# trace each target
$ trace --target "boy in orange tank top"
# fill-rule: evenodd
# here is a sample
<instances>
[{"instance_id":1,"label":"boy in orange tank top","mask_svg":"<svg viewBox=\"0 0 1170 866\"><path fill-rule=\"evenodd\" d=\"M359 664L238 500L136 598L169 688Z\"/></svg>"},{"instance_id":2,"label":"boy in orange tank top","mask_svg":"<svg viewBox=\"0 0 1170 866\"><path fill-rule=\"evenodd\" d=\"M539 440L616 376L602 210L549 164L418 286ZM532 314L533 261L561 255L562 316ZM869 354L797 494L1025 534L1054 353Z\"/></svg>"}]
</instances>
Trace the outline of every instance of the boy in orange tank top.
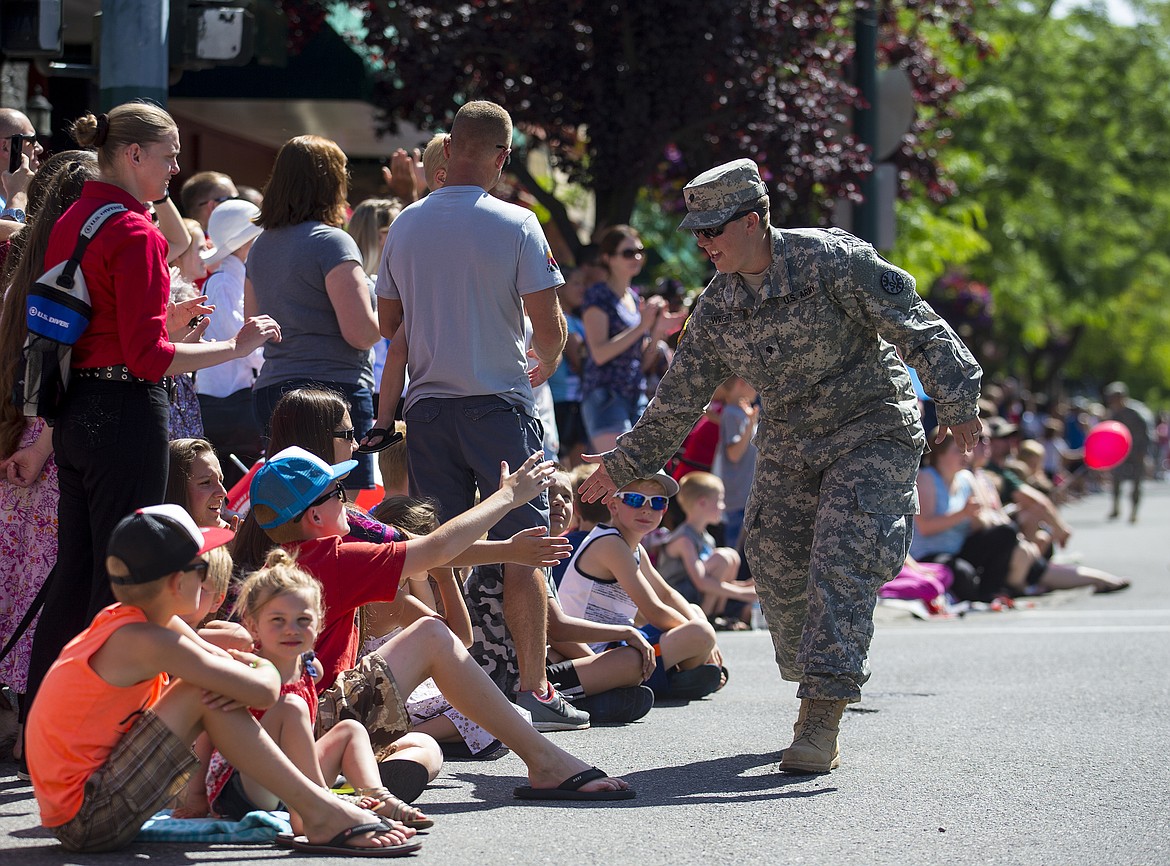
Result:
<instances>
[{"instance_id":1,"label":"boy in orange tank top","mask_svg":"<svg viewBox=\"0 0 1170 866\"><path fill-rule=\"evenodd\" d=\"M295 828L303 842L331 852L364 849L361 854L399 854L420 847L411 829L383 824L377 817L335 797L300 773L260 728L246 707L271 707L280 693L280 675L271 663L251 653L222 650L204 641L179 618L198 608L207 570L206 552L231 540L231 530L198 527L179 505L162 505L141 509L118 523L109 542L107 564L116 603L101 611L86 630L69 642L50 670L31 709L26 736L27 757L43 823L69 851L112 851L131 842L144 822L166 801L173 782L188 772L195 761L189 746L205 730L236 766L246 769L289 805Z\"/></svg>"}]
</instances>

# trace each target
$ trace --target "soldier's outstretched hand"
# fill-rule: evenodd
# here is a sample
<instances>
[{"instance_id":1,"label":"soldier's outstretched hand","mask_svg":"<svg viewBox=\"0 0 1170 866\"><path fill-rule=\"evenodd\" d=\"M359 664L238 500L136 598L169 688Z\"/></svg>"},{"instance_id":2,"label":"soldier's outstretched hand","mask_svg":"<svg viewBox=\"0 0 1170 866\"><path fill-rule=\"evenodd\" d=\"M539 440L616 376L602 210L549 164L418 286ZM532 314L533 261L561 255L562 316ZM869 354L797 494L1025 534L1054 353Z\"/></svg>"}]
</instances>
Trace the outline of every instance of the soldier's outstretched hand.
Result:
<instances>
[{"instance_id":1,"label":"soldier's outstretched hand","mask_svg":"<svg viewBox=\"0 0 1170 866\"><path fill-rule=\"evenodd\" d=\"M579 490L583 502L593 502L601 500L609 500L618 489L609 474L604 463L603 455L597 454L583 454L582 461L593 464L598 467L591 476L583 482Z\"/></svg>"},{"instance_id":2,"label":"soldier's outstretched hand","mask_svg":"<svg viewBox=\"0 0 1170 866\"><path fill-rule=\"evenodd\" d=\"M970 453L977 443L983 428L982 422L978 416L960 424L949 426L939 425L936 437L935 444L942 442L948 429L953 433L956 443L964 453Z\"/></svg>"}]
</instances>

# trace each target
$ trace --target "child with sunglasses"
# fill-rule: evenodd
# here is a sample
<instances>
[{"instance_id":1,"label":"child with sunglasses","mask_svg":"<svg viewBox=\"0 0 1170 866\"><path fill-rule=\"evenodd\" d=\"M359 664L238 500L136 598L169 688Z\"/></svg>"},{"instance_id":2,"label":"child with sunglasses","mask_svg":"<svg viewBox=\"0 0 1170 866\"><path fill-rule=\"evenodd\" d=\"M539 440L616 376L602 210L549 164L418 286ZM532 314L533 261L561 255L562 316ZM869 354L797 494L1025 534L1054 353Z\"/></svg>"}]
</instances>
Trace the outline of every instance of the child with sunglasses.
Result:
<instances>
[{"instance_id":1,"label":"child with sunglasses","mask_svg":"<svg viewBox=\"0 0 1170 866\"><path fill-rule=\"evenodd\" d=\"M661 471L650 477L636 480L622 487L608 504L611 522L598 524L584 539L574 555L559 586L561 607L567 615L609 624L633 625L639 618L646 623L638 628L655 649L657 657L656 671L644 681L660 697L670 699L698 699L717 690L725 681L714 631L700 608L692 605L666 583L650 561L641 539L658 527L671 497L679 491L678 483ZM594 650L604 649L607 645L591 645Z\"/></svg>"}]
</instances>

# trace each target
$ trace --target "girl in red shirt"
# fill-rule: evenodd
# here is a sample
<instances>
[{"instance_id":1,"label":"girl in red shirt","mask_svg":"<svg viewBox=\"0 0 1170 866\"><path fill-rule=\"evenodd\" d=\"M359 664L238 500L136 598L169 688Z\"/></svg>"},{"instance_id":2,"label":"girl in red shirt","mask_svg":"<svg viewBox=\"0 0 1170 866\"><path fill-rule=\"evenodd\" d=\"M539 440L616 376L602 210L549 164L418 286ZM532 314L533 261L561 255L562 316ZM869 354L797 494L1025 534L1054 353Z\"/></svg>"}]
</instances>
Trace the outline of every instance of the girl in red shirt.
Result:
<instances>
[{"instance_id":1,"label":"girl in red shirt","mask_svg":"<svg viewBox=\"0 0 1170 866\"><path fill-rule=\"evenodd\" d=\"M357 720L344 719L315 741L313 731L317 708L316 684L323 672L312 651L324 617L321 585L311 574L296 566L294 558L278 547L269 553L264 568L250 575L241 587L236 610L253 639L255 652L275 665L284 681L276 705L264 711L250 710L280 748L306 776L324 788L341 772L363 801L359 804L393 821L400 821L417 830L431 827L433 820L394 797L383 785L368 732ZM208 798L216 814L239 821L251 810L281 808L279 798L250 777L238 772L217 751L211 758L207 774Z\"/></svg>"}]
</instances>

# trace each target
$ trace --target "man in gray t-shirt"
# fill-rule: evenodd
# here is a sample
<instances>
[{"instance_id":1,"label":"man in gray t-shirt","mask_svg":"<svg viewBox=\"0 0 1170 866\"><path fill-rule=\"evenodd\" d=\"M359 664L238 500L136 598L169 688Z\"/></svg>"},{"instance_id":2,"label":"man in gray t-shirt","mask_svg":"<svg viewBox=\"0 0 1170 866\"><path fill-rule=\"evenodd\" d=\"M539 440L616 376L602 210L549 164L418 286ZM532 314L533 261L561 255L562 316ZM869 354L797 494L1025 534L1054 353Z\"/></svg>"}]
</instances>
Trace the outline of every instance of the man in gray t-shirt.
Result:
<instances>
[{"instance_id":1,"label":"man in gray t-shirt","mask_svg":"<svg viewBox=\"0 0 1170 866\"><path fill-rule=\"evenodd\" d=\"M486 497L498 487L500 460L514 467L542 447L542 428L534 409L532 387L546 380L558 364L568 331L555 291L564 282L535 214L489 195L511 155L512 120L499 105L474 101L459 110L444 148L449 158L446 185L403 210L390 227L377 281L381 333L406 341L409 382L405 397L409 475L412 493L437 499L444 522L473 505L476 491ZM519 672L519 703L534 713L534 721L574 728L587 726L588 718L549 690L545 673L546 607L542 572L512 563L503 565L503 616L514 641ZM523 529L548 525L547 497L513 510L488 535L503 540ZM524 346L524 313L532 320L532 352L537 364L530 373Z\"/></svg>"}]
</instances>

